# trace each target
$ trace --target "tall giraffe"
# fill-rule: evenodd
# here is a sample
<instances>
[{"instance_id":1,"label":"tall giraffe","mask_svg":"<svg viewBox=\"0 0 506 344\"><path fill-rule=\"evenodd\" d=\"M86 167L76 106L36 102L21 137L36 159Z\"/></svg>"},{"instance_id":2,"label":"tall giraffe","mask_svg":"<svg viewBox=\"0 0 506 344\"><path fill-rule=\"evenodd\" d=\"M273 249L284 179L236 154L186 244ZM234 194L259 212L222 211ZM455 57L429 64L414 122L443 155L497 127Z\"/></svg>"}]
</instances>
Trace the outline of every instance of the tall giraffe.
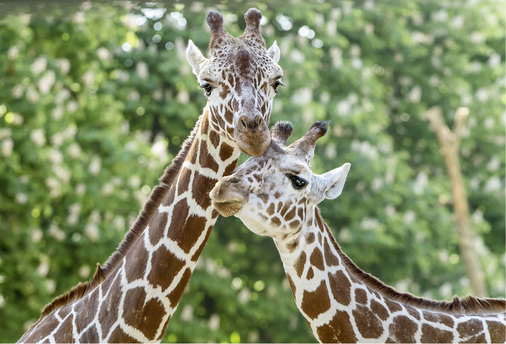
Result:
<instances>
[{"instance_id":1,"label":"tall giraffe","mask_svg":"<svg viewBox=\"0 0 506 344\"><path fill-rule=\"evenodd\" d=\"M342 251L321 216L317 205L326 198L336 199L341 193L350 167L348 163L323 175L314 175L309 166L317 139L327 132L327 122L316 122L302 138L287 147L286 142L292 131L292 125L284 121L273 128L271 145L262 156L252 157L237 168L236 172L217 183L211 194L213 205L223 216L235 216L241 219L252 232L273 238L282 260L296 304L317 339L322 342L504 342L506 334L506 299L480 299L469 296L463 299L455 297L452 302L437 302L398 292L356 266Z\"/></svg>"},{"instance_id":2,"label":"tall giraffe","mask_svg":"<svg viewBox=\"0 0 506 344\"><path fill-rule=\"evenodd\" d=\"M282 70L277 64L280 53L276 43L267 51L260 30L261 12L252 8L245 13L246 29L239 38L232 37L224 28L222 15L216 12L208 12L207 22L211 29L210 57L206 58L190 40L187 51L187 58L208 99L202 115L177 156L160 179L160 184L154 188L138 218L117 250L102 267L98 266L92 281L77 286L68 293L57 298L43 310L40 319L21 337L20 342L137 342L160 341L179 302L219 213L212 209L209 192L217 181L234 170L241 150L253 156L263 153L270 143L268 125L273 99L281 82Z\"/></svg>"}]
</instances>

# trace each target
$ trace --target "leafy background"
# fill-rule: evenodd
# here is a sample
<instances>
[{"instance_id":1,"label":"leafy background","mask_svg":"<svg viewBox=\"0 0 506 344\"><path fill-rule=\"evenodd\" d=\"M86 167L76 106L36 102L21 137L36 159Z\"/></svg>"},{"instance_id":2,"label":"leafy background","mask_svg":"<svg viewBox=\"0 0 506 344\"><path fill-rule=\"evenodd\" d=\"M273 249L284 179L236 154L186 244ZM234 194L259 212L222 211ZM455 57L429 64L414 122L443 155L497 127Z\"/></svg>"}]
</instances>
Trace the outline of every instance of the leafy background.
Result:
<instances>
[{"instance_id":1,"label":"leafy background","mask_svg":"<svg viewBox=\"0 0 506 344\"><path fill-rule=\"evenodd\" d=\"M271 121L291 120L298 138L315 120L331 120L331 130L319 143L312 168L319 174L349 161L353 166L341 198L321 203L322 213L343 249L360 267L400 290L442 300L473 293L460 256L454 225L451 190L439 144L424 114L432 105L440 106L450 128L456 108L466 105L471 111L461 146L461 163L468 193L475 240L490 296L504 296L505 280L505 53L504 12L500 2L490 0L381 2L367 1L323 1L216 2L204 0L183 2L0 2L0 263L0 342L15 342L38 317L43 306L79 282L90 279L97 263L106 261L133 222L150 192L200 115L205 99L185 58L186 42L191 39L205 52L210 34L204 18L209 9L222 11L228 31L238 37L244 28L243 13L252 6L263 12L262 31L268 46L277 40L282 52L280 63L284 71L284 86L276 98ZM306 324L296 309L273 241L251 234L236 218L219 219L163 341L173 342L315 342Z\"/></svg>"}]
</instances>

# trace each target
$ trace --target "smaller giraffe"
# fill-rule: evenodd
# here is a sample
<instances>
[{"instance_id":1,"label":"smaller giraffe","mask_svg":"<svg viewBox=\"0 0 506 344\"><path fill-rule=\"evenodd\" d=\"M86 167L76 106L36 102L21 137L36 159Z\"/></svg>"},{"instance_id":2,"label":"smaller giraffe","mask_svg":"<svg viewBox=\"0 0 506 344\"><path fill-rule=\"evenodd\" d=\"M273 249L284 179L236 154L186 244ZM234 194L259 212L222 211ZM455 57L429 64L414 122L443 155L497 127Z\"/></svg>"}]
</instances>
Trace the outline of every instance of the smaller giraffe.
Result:
<instances>
[{"instance_id":1,"label":"smaller giraffe","mask_svg":"<svg viewBox=\"0 0 506 344\"><path fill-rule=\"evenodd\" d=\"M419 298L407 293L400 293L358 268L341 250L329 228L322 219L317 205L326 198L335 199L341 194L350 167L349 163L321 175L314 174L309 167L317 140L327 132L327 122L316 122L303 137L287 147L286 142L292 131L292 125L287 122L276 123L271 132L272 142L263 155L250 158L231 175L222 179L211 192L212 205L224 216L235 216L241 219L252 232L273 238L282 260L296 304L317 339L324 342L504 342L506 334L506 299L480 299L469 296L463 299L455 297L452 302L440 302Z\"/></svg>"}]
</instances>

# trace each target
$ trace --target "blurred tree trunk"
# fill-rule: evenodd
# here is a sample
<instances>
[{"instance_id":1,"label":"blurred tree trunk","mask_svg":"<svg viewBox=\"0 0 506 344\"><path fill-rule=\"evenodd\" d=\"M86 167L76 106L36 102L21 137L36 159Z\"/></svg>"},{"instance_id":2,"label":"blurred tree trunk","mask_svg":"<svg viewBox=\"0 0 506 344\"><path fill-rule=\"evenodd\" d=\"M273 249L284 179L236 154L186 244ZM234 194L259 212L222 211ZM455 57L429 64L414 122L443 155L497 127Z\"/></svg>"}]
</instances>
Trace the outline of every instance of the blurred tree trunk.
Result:
<instances>
[{"instance_id":1,"label":"blurred tree trunk","mask_svg":"<svg viewBox=\"0 0 506 344\"><path fill-rule=\"evenodd\" d=\"M473 238L475 234L472 229L469 223L469 206L466 192L462 177L458 154L459 147L464 123L469 113L469 109L464 107L458 108L455 115L453 131L448 128L444 121L439 107L433 107L428 110L427 115L441 145L441 153L443 154L450 179L452 187L456 229L458 237L461 254L470 280L471 286L476 296L485 297L487 293L484 274L479 262L478 255L473 246Z\"/></svg>"}]
</instances>

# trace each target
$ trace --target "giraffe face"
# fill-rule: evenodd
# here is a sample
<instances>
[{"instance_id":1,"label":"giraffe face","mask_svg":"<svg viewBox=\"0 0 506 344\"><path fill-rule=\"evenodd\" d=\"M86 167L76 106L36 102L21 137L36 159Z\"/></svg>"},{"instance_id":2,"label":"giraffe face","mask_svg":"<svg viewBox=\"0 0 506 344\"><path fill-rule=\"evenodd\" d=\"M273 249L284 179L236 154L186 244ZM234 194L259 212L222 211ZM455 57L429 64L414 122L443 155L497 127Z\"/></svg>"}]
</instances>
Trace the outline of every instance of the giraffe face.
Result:
<instances>
[{"instance_id":1,"label":"giraffe face","mask_svg":"<svg viewBox=\"0 0 506 344\"><path fill-rule=\"evenodd\" d=\"M283 146L275 138L262 156L250 158L244 163L231 175L218 182L210 194L213 205L218 212L224 216L234 215L240 218L250 230L257 234L275 237L297 233L305 222L308 210L327 198L335 198L339 196L343 188L346 177L350 167L349 163L322 175L317 175L312 172L309 165L315 146L303 147L306 142L304 138L287 147ZM305 155L300 151L306 148Z\"/></svg>"},{"instance_id":2,"label":"giraffe face","mask_svg":"<svg viewBox=\"0 0 506 344\"><path fill-rule=\"evenodd\" d=\"M205 58L196 46L190 41L187 51L187 58L208 100L206 106L209 111L211 127L226 138L236 143L242 151L252 156L257 156L263 153L270 143L268 124L271 112L273 99L277 93L277 89L281 84L282 70L277 63L279 59L279 49L275 43L268 51L258 29L261 16L260 11L249 10L245 16L247 24L244 34L238 38L232 37L223 27L221 14L211 11L207 20L211 28L210 58Z\"/></svg>"}]
</instances>

